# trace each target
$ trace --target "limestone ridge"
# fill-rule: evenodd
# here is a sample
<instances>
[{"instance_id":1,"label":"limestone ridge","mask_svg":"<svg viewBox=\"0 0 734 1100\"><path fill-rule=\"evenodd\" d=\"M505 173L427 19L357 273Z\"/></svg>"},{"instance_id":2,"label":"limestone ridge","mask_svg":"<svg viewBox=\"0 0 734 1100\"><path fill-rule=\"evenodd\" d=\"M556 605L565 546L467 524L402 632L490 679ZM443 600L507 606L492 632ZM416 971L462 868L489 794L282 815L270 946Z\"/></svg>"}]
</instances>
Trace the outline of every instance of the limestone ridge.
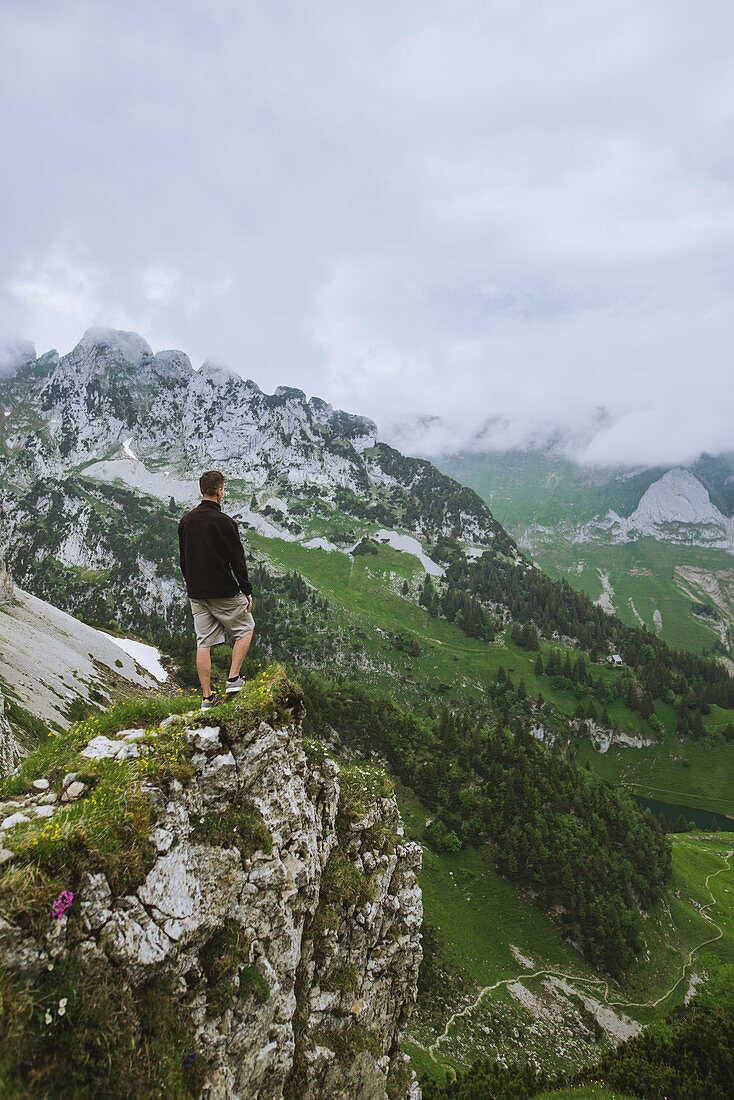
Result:
<instances>
[{"instance_id":1,"label":"limestone ridge","mask_svg":"<svg viewBox=\"0 0 734 1100\"><path fill-rule=\"evenodd\" d=\"M734 519L724 516L712 502L704 485L688 470L677 468L667 472L647 489L634 512L627 519L612 511L589 524L585 535L592 538L595 532L607 531L613 542L625 542L644 537L687 545L734 550ZM579 541L585 541L583 534Z\"/></svg>"},{"instance_id":2,"label":"limestone ridge","mask_svg":"<svg viewBox=\"0 0 734 1100\"><path fill-rule=\"evenodd\" d=\"M190 500L197 498L195 479L205 467L219 467L257 492L281 476L294 492L306 485L327 490L348 490L363 498L376 489L415 489L438 479L460 495L454 514L428 518L416 511L414 530L435 536L459 526L463 538L489 545L499 529L486 506L471 490L463 490L425 461L406 458L378 440L376 425L368 418L336 410L319 398L308 399L298 388L278 387L272 395L264 394L254 382L207 363L196 372L184 352L166 351L155 354L137 334L93 329L63 358L52 351L19 367L11 377L0 381L0 462L13 485L26 488L39 477L64 478L72 472L103 481L120 480L165 499Z\"/></svg>"},{"instance_id":3,"label":"limestone ridge","mask_svg":"<svg viewBox=\"0 0 734 1100\"><path fill-rule=\"evenodd\" d=\"M14 593L14 586L9 573L6 568L4 561L0 560L0 606L8 603L13 599Z\"/></svg>"},{"instance_id":4,"label":"limestone ridge","mask_svg":"<svg viewBox=\"0 0 734 1100\"><path fill-rule=\"evenodd\" d=\"M0 946L5 966L18 987L47 980L50 963L58 973L68 962L78 969L78 990L90 990L107 973L134 1007L149 988L167 988L175 1015L189 1035L189 1046L177 1052L198 1073L196 1093L213 1099L383 1100L389 1082L391 1097L421 1096L399 1046L416 995L422 907L416 876L420 866L420 847L404 841L395 799L374 771L344 773L320 751L303 752L296 718L260 718L228 706L219 720L215 715L171 716L152 734L143 728L80 740L79 753L94 769L116 760L142 768L144 793L152 808L148 870L136 888L118 895L102 871L84 873L73 908L60 919L31 920L0 892ZM77 772L66 777L61 794L38 781L0 807L6 873L20 864L34 833L95 797L94 777ZM297 716L301 697L290 689L286 701ZM114 1061L106 1096L118 1095ZM166 777L145 761L159 759ZM82 1009L71 1000L68 1007L82 1020ZM178 760L175 779L165 761Z\"/></svg>"},{"instance_id":5,"label":"limestone ridge","mask_svg":"<svg viewBox=\"0 0 734 1100\"><path fill-rule=\"evenodd\" d=\"M71 725L75 699L83 702L85 710L101 704L108 705L121 694L137 694L158 689L159 682L105 634L19 588L15 588L12 604L7 605L0 619L0 680L21 705L43 722L64 728Z\"/></svg>"},{"instance_id":6,"label":"limestone ridge","mask_svg":"<svg viewBox=\"0 0 734 1100\"><path fill-rule=\"evenodd\" d=\"M24 753L12 730L5 713L5 698L0 690L0 774L8 774L14 770L23 758Z\"/></svg>"},{"instance_id":7,"label":"limestone ridge","mask_svg":"<svg viewBox=\"0 0 734 1100\"><path fill-rule=\"evenodd\" d=\"M0 562L0 777L11 774L37 743L42 722L64 728L69 726L81 703L85 709L101 704L108 704L122 692L127 695L158 689L158 681L106 635L15 586ZM15 706L6 707L6 700Z\"/></svg>"},{"instance_id":8,"label":"limestone ridge","mask_svg":"<svg viewBox=\"0 0 734 1100\"><path fill-rule=\"evenodd\" d=\"M365 533L408 534L421 542L457 538L470 553L517 553L515 545L477 495L438 471L430 462L406 457L378 440L374 423L283 386L267 396L251 381L206 363L196 372L182 351L156 353L136 334L90 330L68 356L50 352L16 367L9 376L0 376L0 473L7 491L0 500L0 557L6 557L18 584L65 610L94 622L117 622L153 637L188 629L188 610L177 565L176 519L199 500L197 479L203 468L221 468L227 478L227 510L245 530L251 528L265 536L350 553Z\"/></svg>"}]
</instances>

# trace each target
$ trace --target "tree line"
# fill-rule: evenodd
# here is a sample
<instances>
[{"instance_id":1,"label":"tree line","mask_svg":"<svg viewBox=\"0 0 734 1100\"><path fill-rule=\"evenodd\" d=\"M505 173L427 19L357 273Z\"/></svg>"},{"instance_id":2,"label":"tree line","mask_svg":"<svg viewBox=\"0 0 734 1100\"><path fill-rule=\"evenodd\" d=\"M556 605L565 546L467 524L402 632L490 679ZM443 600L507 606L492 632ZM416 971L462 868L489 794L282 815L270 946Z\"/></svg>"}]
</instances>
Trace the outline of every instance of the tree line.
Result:
<instances>
[{"instance_id":1,"label":"tree line","mask_svg":"<svg viewBox=\"0 0 734 1100\"><path fill-rule=\"evenodd\" d=\"M438 850L456 850L464 844L483 846L501 874L523 887L539 909L556 912L566 932L578 942L586 956L616 977L622 973L642 946L639 906L650 906L661 896L670 874L670 843L658 821L647 811L641 811L628 795L564 758L557 746L548 751L538 744L524 724L516 720L509 729L501 721L489 726L469 714L454 715L444 708L439 716L423 718L402 709L387 694L350 681L329 682L312 673L302 680L308 713L303 726L311 737L329 736L332 730L365 753L377 752L435 815L424 839Z\"/></svg>"},{"instance_id":2,"label":"tree line","mask_svg":"<svg viewBox=\"0 0 734 1100\"><path fill-rule=\"evenodd\" d=\"M700 716L707 714L712 704L734 709L734 680L720 662L673 648L644 627L631 627L596 606L585 593L574 590L566 580L555 581L534 567L488 553L473 562L457 551L450 554L441 592L437 592L430 577L426 577L419 601L431 614L453 620L470 636L493 640L505 607L513 621L512 640L530 651L539 649L538 637L574 640L593 660L616 651L636 677L635 689L629 691L628 705L648 717L653 711L655 698L671 702L677 697L679 734L696 737L704 734Z\"/></svg>"}]
</instances>

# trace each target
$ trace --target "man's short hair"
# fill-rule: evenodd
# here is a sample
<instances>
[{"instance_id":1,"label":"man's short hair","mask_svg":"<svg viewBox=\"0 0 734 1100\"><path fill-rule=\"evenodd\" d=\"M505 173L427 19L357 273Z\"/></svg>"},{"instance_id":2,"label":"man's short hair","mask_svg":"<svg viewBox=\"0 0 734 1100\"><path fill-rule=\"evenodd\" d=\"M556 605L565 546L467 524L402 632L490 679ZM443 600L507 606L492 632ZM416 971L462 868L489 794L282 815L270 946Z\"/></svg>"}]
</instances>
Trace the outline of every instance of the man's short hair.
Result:
<instances>
[{"instance_id":1,"label":"man's short hair","mask_svg":"<svg viewBox=\"0 0 734 1100\"><path fill-rule=\"evenodd\" d=\"M217 470L204 471L199 480L199 484L200 490L203 496L214 496L219 489L223 488L225 480L223 474Z\"/></svg>"}]
</instances>

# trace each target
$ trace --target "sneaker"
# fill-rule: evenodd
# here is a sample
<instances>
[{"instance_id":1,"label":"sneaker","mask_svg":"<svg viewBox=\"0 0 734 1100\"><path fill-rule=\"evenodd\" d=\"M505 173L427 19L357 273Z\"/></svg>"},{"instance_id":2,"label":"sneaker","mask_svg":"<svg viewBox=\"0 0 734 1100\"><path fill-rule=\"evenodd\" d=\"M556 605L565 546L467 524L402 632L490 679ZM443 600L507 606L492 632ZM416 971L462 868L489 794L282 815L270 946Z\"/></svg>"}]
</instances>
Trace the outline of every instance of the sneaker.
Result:
<instances>
[{"instance_id":1,"label":"sneaker","mask_svg":"<svg viewBox=\"0 0 734 1100\"><path fill-rule=\"evenodd\" d=\"M214 708L216 705L216 699L212 696L202 699L200 710L205 711Z\"/></svg>"},{"instance_id":2,"label":"sneaker","mask_svg":"<svg viewBox=\"0 0 734 1100\"><path fill-rule=\"evenodd\" d=\"M228 679L225 689L225 693L237 693L244 687L243 677L239 676L233 680Z\"/></svg>"}]
</instances>

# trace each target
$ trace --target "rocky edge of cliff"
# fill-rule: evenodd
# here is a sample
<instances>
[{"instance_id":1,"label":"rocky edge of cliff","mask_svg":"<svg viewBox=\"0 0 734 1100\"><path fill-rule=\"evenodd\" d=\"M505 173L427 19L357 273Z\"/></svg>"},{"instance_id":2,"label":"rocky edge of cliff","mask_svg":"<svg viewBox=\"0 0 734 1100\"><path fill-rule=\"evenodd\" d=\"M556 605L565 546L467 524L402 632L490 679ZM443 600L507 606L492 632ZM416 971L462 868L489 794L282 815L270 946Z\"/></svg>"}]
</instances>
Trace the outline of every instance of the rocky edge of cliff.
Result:
<instances>
[{"instance_id":1,"label":"rocky edge of cliff","mask_svg":"<svg viewBox=\"0 0 734 1100\"><path fill-rule=\"evenodd\" d=\"M421 952L420 847L405 840L392 787L382 770L367 765L340 769L316 743L302 742L299 727L302 697L280 668L267 670L233 702L204 714L152 698L77 724L67 733L55 735L0 788L0 946L5 966L0 978L0 1079L8 1095L72 1094L159 1095L305 1100L419 1098L420 1090L399 1045L415 999Z\"/></svg>"}]
</instances>

